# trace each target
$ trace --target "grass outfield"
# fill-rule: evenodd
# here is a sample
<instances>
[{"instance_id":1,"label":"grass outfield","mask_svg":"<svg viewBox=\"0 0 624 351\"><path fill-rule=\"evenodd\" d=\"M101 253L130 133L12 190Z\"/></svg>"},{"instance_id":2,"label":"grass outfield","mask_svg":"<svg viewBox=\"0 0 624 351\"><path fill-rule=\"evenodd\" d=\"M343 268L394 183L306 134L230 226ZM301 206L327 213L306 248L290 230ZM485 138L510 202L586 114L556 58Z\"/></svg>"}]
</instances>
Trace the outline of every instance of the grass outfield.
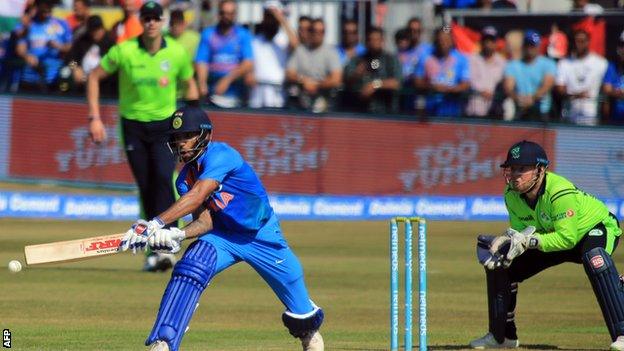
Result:
<instances>
[{"instance_id":1,"label":"grass outfield","mask_svg":"<svg viewBox=\"0 0 624 351\"><path fill-rule=\"evenodd\" d=\"M11 274L5 269L0 269L0 328L10 328L14 350L141 350L143 342L150 330L169 274L141 273L142 256L121 255L70 264L28 268L17 274ZM326 321L322 329L327 350L387 350L389 343L388 319L389 309L388 226L386 222L284 222L283 226L288 240L303 263L311 296L326 311ZM463 349L470 339L481 336L487 329L487 318L484 275L475 258L475 238L477 232L499 233L506 227L505 223L467 222L430 222L428 235L429 343L432 349ZM182 345L182 350L299 350L298 341L289 336L280 319L283 308L263 281L246 264L238 264L216 277L205 292ZM609 337L591 288L581 265L565 264L551 269L521 285L517 311L517 321L521 343L531 349L608 349ZM4 268L11 259L23 260L22 249L24 245L123 231L129 223L42 221L1 219L0 224L0 267ZM624 265L624 254L618 253L614 257L621 270ZM415 327L418 313L415 305Z\"/></svg>"}]
</instances>

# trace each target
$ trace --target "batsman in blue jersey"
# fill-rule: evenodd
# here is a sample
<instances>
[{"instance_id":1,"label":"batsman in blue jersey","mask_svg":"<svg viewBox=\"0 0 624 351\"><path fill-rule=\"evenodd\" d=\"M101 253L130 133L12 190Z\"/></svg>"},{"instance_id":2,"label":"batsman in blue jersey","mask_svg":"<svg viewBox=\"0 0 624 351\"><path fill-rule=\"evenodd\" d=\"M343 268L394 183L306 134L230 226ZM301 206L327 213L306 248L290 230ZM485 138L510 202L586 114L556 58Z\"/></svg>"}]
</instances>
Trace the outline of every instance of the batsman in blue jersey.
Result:
<instances>
[{"instance_id":1,"label":"batsman in blue jersey","mask_svg":"<svg viewBox=\"0 0 624 351\"><path fill-rule=\"evenodd\" d=\"M121 250L150 248L155 251L174 253L180 250L182 240L195 238L173 270L172 276L164 293L153 329L146 341L151 351L178 350L181 340L198 303L201 294L215 275L238 262L244 261L254 268L269 285L286 308L281 319L292 335L300 339L304 350L311 351L324 351L324 343L319 331L324 316L323 311L310 300L305 284L301 264L284 239L279 222L270 204L265 190L254 171L238 152L226 143L212 141L212 124L207 115L201 108L188 106L177 110L172 117L170 149L184 164L176 182L177 189L181 197L168 209L150 221L138 220L125 235ZM165 229L165 225L173 222L188 214L193 214L193 222L181 229L175 228Z\"/></svg>"}]
</instances>

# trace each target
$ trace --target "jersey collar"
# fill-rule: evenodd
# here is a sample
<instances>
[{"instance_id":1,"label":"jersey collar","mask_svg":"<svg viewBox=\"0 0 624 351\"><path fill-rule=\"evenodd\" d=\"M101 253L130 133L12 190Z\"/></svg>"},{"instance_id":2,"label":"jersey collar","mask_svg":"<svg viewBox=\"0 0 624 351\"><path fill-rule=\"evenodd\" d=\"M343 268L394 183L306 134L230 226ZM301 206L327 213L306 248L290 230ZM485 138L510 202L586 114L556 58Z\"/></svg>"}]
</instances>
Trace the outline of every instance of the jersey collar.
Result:
<instances>
[{"instance_id":1,"label":"jersey collar","mask_svg":"<svg viewBox=\"0 0 624 351\"><path fill-rule=\"evenodd\" d=\"M147 49L144 45L143 41L141 38L141 36L137 37L139 49L140 47L142 50L147 51ZM167 43L164 36L161 37L161 42L159 51L164 49L167 47Z\"/></svg>"}]
</instances>

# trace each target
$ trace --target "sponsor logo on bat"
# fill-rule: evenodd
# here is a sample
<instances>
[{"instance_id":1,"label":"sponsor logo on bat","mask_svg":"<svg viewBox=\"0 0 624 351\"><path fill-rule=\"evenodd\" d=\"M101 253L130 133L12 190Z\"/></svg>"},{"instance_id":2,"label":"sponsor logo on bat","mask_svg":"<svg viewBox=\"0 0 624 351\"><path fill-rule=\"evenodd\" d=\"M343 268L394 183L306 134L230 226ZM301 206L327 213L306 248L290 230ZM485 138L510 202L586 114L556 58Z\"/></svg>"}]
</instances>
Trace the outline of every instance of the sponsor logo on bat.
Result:
<instances>
[{"instance_id":1,"label":"sponsor logo on bat","mask_svg":"<svg viewBox=\"0 0 624 351\"><path fill-rule=\"evenodd\" d=\"M111 239L109 240L100 240L91 242L85 250L86 252L95 251L98 253L112 252L117 250L121 243L121 239Z\"/></svg>"}]
</instances>

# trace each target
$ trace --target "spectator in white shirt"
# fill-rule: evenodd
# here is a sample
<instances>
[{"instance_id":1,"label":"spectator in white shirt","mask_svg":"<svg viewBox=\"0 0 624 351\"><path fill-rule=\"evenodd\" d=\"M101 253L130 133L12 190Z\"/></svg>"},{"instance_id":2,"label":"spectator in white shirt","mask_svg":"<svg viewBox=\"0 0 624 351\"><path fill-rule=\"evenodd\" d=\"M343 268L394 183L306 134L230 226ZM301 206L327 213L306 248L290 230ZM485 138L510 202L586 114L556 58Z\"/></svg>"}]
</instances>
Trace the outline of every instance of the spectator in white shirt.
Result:
<instances>
[{"instance_id":1,"label":"spectator in white shirt","mask_svg":"<svg viewBox=\"0 0 624 351\"><path fill-rule=\"evenodd\" d=\"M264 5L263 19L252 42L252 47L254 54L254 71L248 75L246 81L251 88L249 100L249 107L256 108L266 107L277 108L283 107L285 102L283 86L288 54L297 47L299 42L297 35L284 16L282 3L278 1L267 1Z\"/></svg>"},{"instance_id":2,"label":"spectator in white shirt","mask_svg":"<svg viewBox=\"0 0 624 351\"><path fill-rule=\"evenodd\" d=\"M590 34L583 30L577 30L573 33L574 49L573 54L568 58L561 60L558 64L556 82L556 86L557 92L563 97L562 118L573 123L583 125L598 125L598 98L604 76L608 66L606 59L589 51Z\"/></svg>"}]
</instances>

